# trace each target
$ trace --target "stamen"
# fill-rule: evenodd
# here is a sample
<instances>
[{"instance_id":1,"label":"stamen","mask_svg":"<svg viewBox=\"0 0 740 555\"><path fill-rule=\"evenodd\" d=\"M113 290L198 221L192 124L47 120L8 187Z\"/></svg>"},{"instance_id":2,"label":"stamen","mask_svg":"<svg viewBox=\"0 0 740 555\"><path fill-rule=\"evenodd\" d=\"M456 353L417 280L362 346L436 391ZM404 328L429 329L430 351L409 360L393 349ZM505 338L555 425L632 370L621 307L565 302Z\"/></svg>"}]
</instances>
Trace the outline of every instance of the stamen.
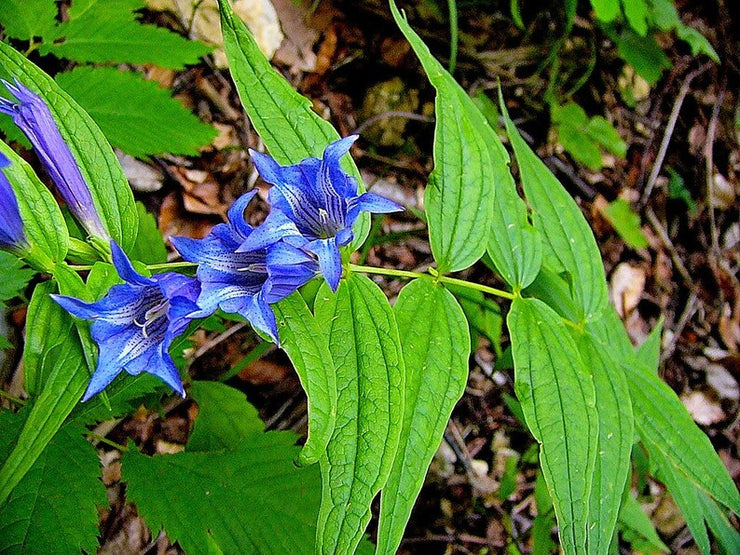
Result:
<instances>
[{"instance_id":1,"label":"stamen","mask_svg":"<svg viewBox=\"0 0 740 555\"><path fill-rule=\"evenodd\" d=\"M147 327L163 316L165 316L170 307L170 303L168 299L164 298L160 302L146 311L144 315L144 322L140 323L137 319L133 319L133 324L142 329L142 334L145 339L148 339Z\"/></svg>"},{"instance_id":2,"label":"stamen","mask_svg":"<svg viewBox=\"0 0 740 555\"><path fill-rule=\"evenodd\" d=\"M263 273L267 273L267 267L265 263L253 263L243 267L237 268L237 271L242 272Z\"/></svg>"}]
</instances>

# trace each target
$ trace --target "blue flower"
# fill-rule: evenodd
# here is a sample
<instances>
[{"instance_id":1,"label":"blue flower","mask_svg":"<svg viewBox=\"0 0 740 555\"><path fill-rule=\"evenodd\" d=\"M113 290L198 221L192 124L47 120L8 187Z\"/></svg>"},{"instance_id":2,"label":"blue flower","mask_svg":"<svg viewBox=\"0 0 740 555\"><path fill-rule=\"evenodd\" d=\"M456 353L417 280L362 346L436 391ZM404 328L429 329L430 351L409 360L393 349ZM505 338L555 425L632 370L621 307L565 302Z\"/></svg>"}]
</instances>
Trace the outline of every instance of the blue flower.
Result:
<instances>
[{"instance_id":1,"label":"blue flower","mask_svg":"<svg viewBox=\"0 0 740 555\"><path fill-rule=\"evenodd\" d=\"M97 212L89 189L71 151L65 142L47 105L41 98L15 79L15 85L2 81L6 88L15 97L16 102L0 97L0 112L11 116L15 124L28 138L47 172L71 211L90 235L106 239L110 237Z\"/></svg>"},{"instance_id":2,"label":"blue flower","mask_svg":"<svg viewBox=\"0 0 740 555\"><path fill-rule=\"evenodd\" d=\"M92 337L99 346L98 364L82 400L86 401L101 391L124 369L130 374L135 375L145 372L155 375L181 395L185 395L179 373L168 352L173 339L184 331L191 319L189 315L197 309L195 301L199 293L199 285L196 280L177 273L163 273L148 278L137 273L124 253L116 243L111 240L111 248L114 266L125 283L114 285L103 299L91 304L69 296L52 295L53 299L70 313L78 318L94 320L91 327Z\"/></svg>"},{"instance_id":3,"label":"blue flower","mask_svg":"<svg viewBox=\"0 0 740 555\"><path fill-rule=\"evenodd\" d=\"M182 237L171 238L172 243L186 260L198 263L197 277L201 284L201 292L197 301L200 310L191 317L206 317L219 308L225 312L239 314L245 318L257 329L268 335L274 342L279 343L275 317L269 305L285 298L318 273L318 266L313 257L301 250L279 241L266 248L237 252L237 250L255 230L244 219L244 210L257 192L253 191L241 196L228 211L228 223L216 225L205 239L199 240Z\"/></svg>"},{"instance_id":4,"label":"blue flower","mask_svg":"<svg viewBox=\"0 0 740 555\"><path fill-rule=\"evenodd\" d=\"M343 271L339 247L349 244L353 238L352 227L361 212L387 213L404 210L397 203L372 193L358 194L358 185L355 179L341 169L340 160L349 150L358 136L353 135L329 144L324 151L322 159L308 158L295 165L281 166L272 157L253 151L249 151L259 173L264 180L273 185L268 195L272 208L263 225L257 228L239 250L252 250L265 247L280 240L313 253L317 256L321 272L332 289L336 290Z\"/></svg>"},{"instance_id":5,"label":"blue flower","mask_svg":"<svg viewBox=\"0 0 740 555\"><path fill-rule=\"evenodd\" d=\"M8 250L17 254L22 254L28 247L28 242L25 234L17 200L15 193L7 178L1 169L10 165L10 161L0 152L0 248Z\"/></svg>"}]
</instances>

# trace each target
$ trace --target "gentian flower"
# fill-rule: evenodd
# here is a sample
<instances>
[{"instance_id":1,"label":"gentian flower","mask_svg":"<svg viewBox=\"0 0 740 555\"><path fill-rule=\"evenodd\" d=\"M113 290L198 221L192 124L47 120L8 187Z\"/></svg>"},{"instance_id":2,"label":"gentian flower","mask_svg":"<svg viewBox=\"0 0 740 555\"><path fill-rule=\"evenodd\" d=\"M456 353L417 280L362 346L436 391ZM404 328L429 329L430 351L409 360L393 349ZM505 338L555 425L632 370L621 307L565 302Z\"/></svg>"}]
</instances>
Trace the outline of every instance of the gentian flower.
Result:
<instances>
[{"instance_id":1,"label":"gentian flower","mask_svg":"<svg viewBox=\"0 0 740 555\"><path fill-rule=\"evenodd\" d=\"M78 318L94 320L91 327L92 337L99 346L99 357L97 367L82 399L83 402L100 392L124 369L133 376L147 371L159 378L181 395L185 395L178 371L168 352L173 339L183 332L191 319L188 315L198 308L195 302L199 292L199 285L196 280L177 273L165 273L146 278L135 271L126 255L115 242L111 240L111 248L114 266L125 283L114 285L103 299L91 304L70 296L52 295L53 299L70 313Z\"/></svg>"},{"instance_id":2,"label":"gentian flower","mask_svg":"<svg viewBox=\"0 0 740 555\"><path fill-rule=\"evenodd\" d=\"M11 116L15 124L28 138L47 172L71 211L90 235L106 239L110 237L97 212L89 189L73 155L62 136L48 106L41 98L15 79L15 85L2 81L6 88L15 97L16 102L0 97L0 112Z\"/></svg>"},{"instance_id":3,"label":"gentian flower","mask_svg":"<svg viewBox=\"0 0 740 555\"><path fill-rule=\"evenodd\" d=\"M2 168L9 166L11 162L0 152L0 248L13 252L17 254L22 254L28 247L28 242L25 234L17 200L15 193L7 178L3 173Z\"/></svg>"},{"instance_id":4,"label":"gentian flower","mask_svg":"<svg viewBox=\"0 0 740 555\"><path fill-rule=\"evenodd\" d=\"M318 265L313 257L301 250L279 241L267 248L238 252L236 251L255 230L244 219L244 210L255 194L256 189L238 198L228 211L228 223L215 226L206 238L200 240L174 236L171 240L184 259L199 264L196 275L201 284L201 292L197 301L199 310L190 317L204 317L210 315L218 308L228 313L237 313L247 319L253 327L267 334L275 343L279 343L275 316L269 305L285 298L318 273Z\"/></svg>"},{"instance_id":5,"label":"gentian flower","mask_svg":"<svg viewBox=\"0 0 740 555\"><path fill-rule=\"evenodd\" d=\"M273 185L268 195L272 208L265 222L251 234L239 249L247 251L265 247L280 240L313 253L317 257L321 272L332 289L337 289L342 272L342 262L339 248L350 243L353 238L352 227L361 212L387 213L404 210L398 203L372 193L358 194L358 185L355 179L341 169L340 160L358 137L353 135L329 144L324 151L322 159L308 158L295 165L281 166L271 156L249 150L259 173L264 180Z\"/></svg>"}]
</instances>

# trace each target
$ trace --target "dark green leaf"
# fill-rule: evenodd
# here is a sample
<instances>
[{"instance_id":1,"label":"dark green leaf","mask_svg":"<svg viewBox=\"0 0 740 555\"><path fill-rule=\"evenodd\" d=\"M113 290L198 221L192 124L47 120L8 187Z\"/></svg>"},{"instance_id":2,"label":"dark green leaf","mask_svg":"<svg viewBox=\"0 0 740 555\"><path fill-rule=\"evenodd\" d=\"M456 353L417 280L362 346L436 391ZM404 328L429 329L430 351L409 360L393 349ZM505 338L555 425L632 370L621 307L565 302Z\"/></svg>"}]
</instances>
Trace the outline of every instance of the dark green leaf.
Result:
<instances>
[{"instance_id":1,"label":"dark green leaf","mask_svg":"<svg viewBox=\"0 0 740 555\"><path fill-rule=\"evenodd\" d=\"M0 310L3 309L5 302L23 294L31 278L35 275L35 271L26 267L24 263L14 255L5 251L0 251L0 267L3 271L3 278L0 282Z\"/></svg>"},{"instance_id":2,"label":"dark green leaf","mask_svg":"<svg viewBox=\"0 0 740 555\"><path fill-rule=\"evenodd\" d=\"M317 529L317 548L320 552L353 553L370 519L370 504L388 479L398 447L403 421L404 364L395 316L386 298L377 285L364 276L352 274L349 280L341 282L335 295L324 285L317 296L315 312L317 321L329 339L329 347L335 364L338 393L336 425L325 456L320 461L322 476L322 497Z\"/></svg>"},{"instance_id":3,"label":"dark green leaf","mask_svg":"<svg viewBox=\"0 0 740 555\"><path fill-rule=\"evenodd\" d=\"M626 28L619 36L615 37L618 50L621 57L628 63L634 67L635 71L647 81L650 85L654 85L661 77L664 70L672 67L671 61L664 53L652 35L642 36Z\"/></svg>"},{"instance_id":4,"label":"dark green leaf","mask_svg":"<svg viewBox=\"0 0 740 555\"><path fill-rule=\"evenodd\" d=\"M599 434L594 388L591 378L583 365L575 343L563 322L557 314L539 300L515 298L507 320L511 335L513 356L515 364L515 388L523 409L527 424L540 445L540 463L554 504L562 547L566 553L586 553L591 499Z\"/></svg>"},{"instance_id":5,"label":"dark green leaf","mask_svg":"<svg viewBox=\"0 0 740 555\"><path fill-rule=\"evenodd\" d=\"M395 21L418 56L431 83L437 91L435 106L436 120L434 146L434 168L425 192L425 209L428 221L431 249L441 274L468 268L479 259L485 251L493 214L494 184L492 173L497 164L505 166L505 152L496 134L466 92L431 54L427 47L396 8L395 3L391 2L391 10Z\"/></svg>"},{"instance_id":6,"label":"dark green leaf","mask_svg":"<svg viewBox=\"0 0 740 555\"><path fill-rule=\"evenodd\" d=\"M58 9L55 3L49 0L4 0L0 17L0 23L6 35L13 38L27 40L37 37L43 37L50 33L56 24Z\"/></svg>"},{"instance_id":7,"label":"dark green leaf","mask_svg":"<svg viewBox=\"0 0 740 555\"><path fill-rule=\"evenodd\" d=\"M624 539L632 544L633 548L642 551L653 549L668 553L670 550L661 540L656 531L650 519L645 513L636 499L630 495L626 495L620 510L619 519L619 525ZM638 536L642 540L638 543ZM647 544L642 548L642 543Z\"/></svg>"},{"instance_id":8,"label":"dark green leaf","mask_svg":"<svg viewBox=\"0 0 740 555\"><path fill-rule=\"evenodd\" d=\"M52 40L43 43L40 50L43 54L51 53L57 56L83 62L116 62L137 64L150 63L174 69L182 68L187 64L197 64L201 56L209 52L210 48L196 41L191 41L164 28L139 24L133 11L146 7L142 0L75 0L68 14L68 20L58 26Z\"/></svg>"},{"instance_id":9,"label":"dark green leaf","mask_svg":"<svg viewBox=\"0 0 740 555\"><path fill-rule=\"evenodd\" d=\"M394 307L399 329L404 330L401 342L406 371L404 394L403 428L400 442L389 479L382 492L377 547L379 553L392 553L396 552L415 501L422 487L428 466L439 447L447 423L454 407L464 392L467 381L470 339L464 313L451 293L429 279L417 279L403 288Z\"/></svg>"},{"instance_id":10,"label":"dark green leaf","mask_svg":"<svg viewBox=\"0 0 740 555\"><path fill-rule=\"evenodd\" d=\"M647 0L623 0L622 4L625 16L632 29L634 29L637 34L644 37L646 35L648 27L648 16L650 9Z\"/></svg>"},{"instance_id":11,"label":"dark green leaf","mask_svg":"<svg viewBox=\"0 0 740 555\"><path fill-rule=\"evenodd\" d=\"M169 91L133 72L123 72L113 68L94 68L86 66L79 66L71 71L57 74L56 82L86 110L99 126L112 145L133 156L141 158L152 155L167 154L197 155L199 148L208 144L216 136L216 130L211 126L202 122L170 95Z\"/></svg>"},{"instance_id":12,"label":"dark green leaf","mask_svg":"<svg viewBox=\"0 0 740 555\"><path fill-rule=\"evenodd\" d=\"M305 302L298 292L272 306L278 323L281 345L291 360L305 390L308 398L309 427L308 438L301 452L298 462L303 465L316 463L324 455L335 426L337 410L337 387L336 374L327 336L314 318Z\"/></svg>"}]
</instances>

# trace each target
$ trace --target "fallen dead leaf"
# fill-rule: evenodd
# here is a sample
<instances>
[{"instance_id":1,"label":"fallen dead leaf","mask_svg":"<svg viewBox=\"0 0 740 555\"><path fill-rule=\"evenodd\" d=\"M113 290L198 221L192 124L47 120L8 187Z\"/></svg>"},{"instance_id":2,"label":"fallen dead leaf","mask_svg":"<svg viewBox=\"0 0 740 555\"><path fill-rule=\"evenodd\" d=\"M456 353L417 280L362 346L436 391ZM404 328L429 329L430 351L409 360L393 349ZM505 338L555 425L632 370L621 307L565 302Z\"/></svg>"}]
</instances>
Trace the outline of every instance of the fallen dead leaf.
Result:
<instances>
[{"instance_id":1,"label":"fallen dead leaf","mask_svg":"<svg viewBox=\"0 0 740 555\"><path fill-rule=\"evenodd\" d=\"M157 191L161 189L164 181L164 175L159 169L122 152L116 150L116 155L131 186L136 192L148 193Z\"/></svg>"},{"instance_id":2,"label":"fallen dead leaf","mask_svg":"<svg viewBox=\"0 0 740 555\"><path fill-rule=\"evenodd\" d=\"M694 391L680 397L682 402L694 420L700 425L707 426L721 422L727 416L719 404L715 401L710 399L704 392L698 391Z\"/></svg>"},{"instance_id":3,"label":"fallen dead leaf","mask_svg":"<svg viewBox=\"0 0 740 555\"><path fill-rule=\"evenodd\" d=\"M633 266L625 262L617 265L612 274L610 282L610 297L620 317L624 318L632 312L637 306L644 291L646 280L646 274L643 268Z\"/></svg>"}]
</instances>

